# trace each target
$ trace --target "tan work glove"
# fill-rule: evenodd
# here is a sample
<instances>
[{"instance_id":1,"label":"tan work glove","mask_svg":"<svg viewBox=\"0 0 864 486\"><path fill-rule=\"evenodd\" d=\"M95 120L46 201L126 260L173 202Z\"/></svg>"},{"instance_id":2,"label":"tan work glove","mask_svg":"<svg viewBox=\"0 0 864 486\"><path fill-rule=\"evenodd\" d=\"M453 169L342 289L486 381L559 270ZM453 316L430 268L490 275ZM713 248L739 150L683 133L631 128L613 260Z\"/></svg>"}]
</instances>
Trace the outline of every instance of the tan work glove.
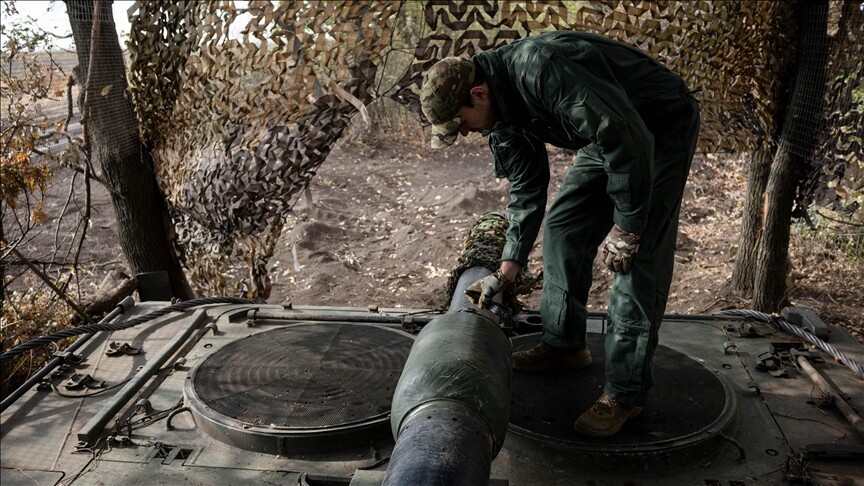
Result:
<instances>
[{"instance_id":1,"label":"tan work glove","mask_svg":"<svg viewBox=\"0 0 864 486\"><path fill-rule=\"evenodd\" d=\"M466 296L470 302L482 309L487 308L492 303L495 296L503 292L510 286L510 282L505 279L500 269L491 274L471 284L465 291Z\"/></svg>"},{"instance_id":2,"label":"tan work glove","mask_svg":"<svg viewBox=\"0 0 864 486\"><path fill-rule=\"evenodd\" d=\"M630 270L632 263L633 257L638 251L641 234L628 232L621 229L616 223L613 227L605 239L602 245L602 254L605 266L611 271L623 274L627 274Z\"/></svg>"}]
</instances>

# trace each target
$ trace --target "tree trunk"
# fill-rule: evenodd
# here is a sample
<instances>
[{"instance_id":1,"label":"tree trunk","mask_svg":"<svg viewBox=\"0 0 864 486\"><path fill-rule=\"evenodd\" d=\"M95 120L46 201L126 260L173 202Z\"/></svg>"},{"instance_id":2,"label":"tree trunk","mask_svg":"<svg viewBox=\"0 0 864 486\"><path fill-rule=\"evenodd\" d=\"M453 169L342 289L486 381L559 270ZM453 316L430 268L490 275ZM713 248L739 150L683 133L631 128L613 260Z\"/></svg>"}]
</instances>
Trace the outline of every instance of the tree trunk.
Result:
<instances>
[{"instance_id":1,"label":"tree trunk","mask_svg":"<svg viewBox=\"0 0 864 486\"><path fill-rule=\"evenodd\" d=\"M762 215L765 192L771 167L773 155L769 149L761 148L752 152L750 160L747 185L748 189L742 216L742 224L739 237L739 250L733 270L732 277L733 288L746 293L752 292L755 274L757 251L762 229L763 221Z\"/></svg>"},{"instance_id":2,"label":"tree trunk","mask_svg":"<svg viewBox=\"0 0 864 486\"><path fill-rule=\"evenodd\" d=\"M822 109L825 86L825 70L827 58L827 0L812 0L799 3L798 19L799 29L795 86L783 127L780 144L773 163L766 192L763 213L765 219L757 253L753 297L753 307L759 311L772 312L779 310L785 301L787 273L790 269L788 255L792 208L798 183L815 145Z\"/></svg>"},{"instance_id":3,"label":"tree trunk","mask_svg":"<svg viewBox=\"0 0 864 486\"><path fill-rule=\"evenodd\" d=\"M87 315L96 318L112 310L126 297L131 295L137 289L137 281L130 278L121 271L115 269L105 276L102 282L94 294L89 296L82 304L82 308Z\"/></svg>"},{"instance_id":4,"label":"tree trunk","mask_svg":"<svg viewBox=\"0 0 864 486\"><path fill-rule=\"evenodd\" d=\"M777 55L784 57L774 61L789 67L778 73L773 94L776 98L776 107L772 115L772 126L759 133L760 137L757 142L757 149L752 152L748 172L748 188L742 216L741 232L739 236L739 252L732 272L732 288L751 296L756 275L758 249L765 220L766 190L773 160L776 154L776 147L782 133L785 112L788 105L794 80L794 58L795 50L787 49L783 46L775 46ZM794 17L790 16L790 24L783 27L793 31L795 27L791 22Z\"/></svg>"},{"instance_id":5,"label":"tree trunk","mask_svg":"<svg viewBox=\"0 0 864 486\"><path fill-rule=\"evenodd\" d=\"M806 158L791 153L783 148L779 148L775 157L765 195L765 205L763 209L764 219L755 262L756 266L753 294L753 305L755 309L766 312L775 312L784 304L786 289L786 277L789 270L788 259L792 206L795 194L795 181L796 175L806 162Z\"/></svg>"},{"instance_id":6,"label":"tree trunk","mask_svg":"<svg viewBox=\"0 0 864 486\"><path fill-rule=\"evenodd\" d=\"M170 277L173 296L185 299L191 298L193 294L168 237L167 228L170 224L165 201L157 185L151 157L139 139L137 120L128 94L124 61L111 11L113 1L67 0L67 10L79 60L82 90L86 86L85 105L85 144L89 143L91 161L101 166L104 179L109 188L117 222L117 231L122 249L134 274L157 271L167 271ZM94 29L93 20L98 23Z\"/></svg>"}]
</instances>

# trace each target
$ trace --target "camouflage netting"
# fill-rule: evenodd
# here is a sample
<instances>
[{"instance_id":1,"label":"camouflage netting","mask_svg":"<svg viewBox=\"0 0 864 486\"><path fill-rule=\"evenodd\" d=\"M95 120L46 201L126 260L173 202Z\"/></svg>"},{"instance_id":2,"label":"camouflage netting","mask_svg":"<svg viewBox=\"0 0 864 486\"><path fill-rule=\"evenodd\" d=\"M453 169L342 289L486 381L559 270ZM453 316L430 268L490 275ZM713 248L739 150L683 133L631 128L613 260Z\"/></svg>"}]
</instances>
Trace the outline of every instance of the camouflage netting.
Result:
<instances>
[{"instance_id":1,"label":"camouflage netting","mask_svg":"<svg viewBox=\"0 0 864 486\"><path fill-rule=\"evenodd\" d=\"M815 168L805 188L804 202L814 200L817 204L852 213L857 221L864 222L864 211L859 210L864 204L864 158L862 154L864 143L864 9L860 2L843 2L842 7L833 4L829 16L828 35L833 38L835 48L830 50L826 73L827 88L824 102L826 107L824 125L815 153L809 159Z\"/></svg>"},{"instance_id":2,"label":"camouflage netting","mask_svg":"<svg viewBox=\"0 0 864 486\"><path fill-rule=\"evenodd\" d=\"M509 222L503 213L491 212L480 216L472 225L463 242L462 252L457 261L456 267L450 272L445 288L445 297L444 308L449 308L460 277L468 269L474 267L483 267L493 272L499 267L501 253L504 249ZM512 310L518 310L524 307L516 296L529 294L542 283L542 270L539 275L534 276L523 267L518 274L515 283L504 293L504 298Z\"/></svg>"},{"instance_id":3,"label":"camouflage netting","mask_svg":"<svg viewBox=\"0 0 864 486\"><path fill-rule=\"evenodd\" d=\"M555 29L576 29L599 33L636 45L683 75L702 103L704 121L700 145L702 151L742 151L769 142L778 98L776 78L785 70L783 50L794 46L794 33L788 30L793 12L788 2L693 1L623 2L579 2L445 1L422 2L283 2L251 1L243 13L230 2L144 2L133 16L129 47L131 56L130 88L141 123L142 140L152 149L160 183L169 202L177 233L177 244L194 285L209 293L224 293L236 288L265 299L270 289L265 269L286 216L353 116L376 98L391 97L421 116L417 97L423 71L448 54L466 56L537 32ZM228 262L246 261L248 275L225 278ZM860 160L860 142L849 151Z\"/></svg>"}]
</instances>

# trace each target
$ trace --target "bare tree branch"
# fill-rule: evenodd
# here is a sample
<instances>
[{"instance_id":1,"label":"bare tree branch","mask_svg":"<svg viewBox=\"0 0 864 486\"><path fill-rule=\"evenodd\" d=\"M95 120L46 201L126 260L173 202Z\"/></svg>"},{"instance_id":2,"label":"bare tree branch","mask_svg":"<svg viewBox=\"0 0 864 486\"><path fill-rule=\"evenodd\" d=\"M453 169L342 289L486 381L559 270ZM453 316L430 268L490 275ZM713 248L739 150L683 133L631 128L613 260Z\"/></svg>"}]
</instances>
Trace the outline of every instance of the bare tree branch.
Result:
<instances>
[{"instance_id":1,"label":"bare tree branch","mask_svg":"<svg viewBox=\"0 0 864 486\"><path fill-rule=\"evenodd\" d=\"M864 224L860 223L856 223L849 221L845 221L833 218L823 213L818 210L814 211L821 217L837 223L851 226L860 227L864 227Z\"/></svg>"},{"instance_id":2,"label":"bare tree branch","mask_svg":"<svg viewBox=\"0 0 864 486\"><path fill-rule=\"evenodd\" d=\"M91 212L91 202L90 171L91 167L89 163L84 175L85 189L85 212L81 219L82 225L82 231L75 254L73 259L72 266L77 282L77 268L81 252L89 224Z\"/></svg>"},{"instance_id":3,"label":"bare tree branch","mask_svg":"<svg viewBox=\"0 0 864 486\"><path fill-rule=\"evenodd\" d=\"M68 261L59 259L43 260L32 258L28 260L35 265L46 266L50 265L63 268L71 266L71 265ZM10 259L4 264L9 267L26 266L24 262L16 259ZM102 264L97 264L90 260L85 260L83 263L91 264L95 267L102 267L113 264L117 264L120 263L116 260Z\"/></svg>"},{"instance_id":4,"label":"bare tree branch","mask_svg":"<svg viewBox=\"0 0 864 486\"><path fill-rule=\"evenodd\" d=\"M75 77L70 75L67 80L67 87L66 91L68 103L67 106L67 116L65 120L63 128L63 132L68 135L68 126L73 116L73 106L72 91L72 87L75 83Z\"/></svg>"},{"instance_id":5,"label":"bare tree branch","mask_svg":"<svg viewBox=\"0 0 864 486\"><path fill-rule=\"evenodd\" d=\"M56 253L59 248L58 242L60 225L59 221L66 212L71 201L74 196L75 181L77 177L77 172L73 171L72 176L70 183L69 189L69 193L62 209L59 214L58 223L55 230L54 241L54 253L52 257L56 256Z\"/></svg>"},{"instance_id":6,"label":"bare tree branch","mask_svg":"<svg viewBox=\"0 0 864 486\"><path fill-rule=\"evenodd\" d=\"M86 321L89 323L94 323L93 319L88 315L73 301L53 283L47 275L46 275L34 265L22 254L15 248L10 248L10 251L23 261L28 268L32 271L42 280L77 313Z\"/></svg>"}]
</instances>

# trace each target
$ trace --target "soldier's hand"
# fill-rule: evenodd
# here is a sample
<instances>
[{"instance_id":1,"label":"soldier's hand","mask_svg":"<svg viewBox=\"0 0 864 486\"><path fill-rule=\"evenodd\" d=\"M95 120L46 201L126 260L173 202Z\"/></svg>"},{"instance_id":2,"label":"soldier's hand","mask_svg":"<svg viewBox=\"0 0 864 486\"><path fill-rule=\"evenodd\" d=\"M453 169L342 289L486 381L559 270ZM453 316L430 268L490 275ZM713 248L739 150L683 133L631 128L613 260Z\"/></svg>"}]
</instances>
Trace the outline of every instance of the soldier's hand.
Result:
<instances>
[{"instance_id":1,"label":"soldier's hand","mask_svg":"<svg viewBox=\"0 0 864 486\"><path fill-rule=\"evenodd\" d=\"M492 302L495 296L504 291L509 287L510 283L504 277L500 269L492 274L471 284L465 291L465 293L469 301L481 308L487 308Z\"/></svg>"},{"instance_id":2,"label":"soldier's hand","mask_svg":"<svg viewBox=\"0 0 864 486\"><path fill-rule=\"evenodd\" d=\"M640 234L627 232L622 229L616 224L608 234L602 245L602 254L604 263L611 271L626 274L629 272L632 265L633 256L638 252L639 246Z\"/></svg>"}]
</instances>

